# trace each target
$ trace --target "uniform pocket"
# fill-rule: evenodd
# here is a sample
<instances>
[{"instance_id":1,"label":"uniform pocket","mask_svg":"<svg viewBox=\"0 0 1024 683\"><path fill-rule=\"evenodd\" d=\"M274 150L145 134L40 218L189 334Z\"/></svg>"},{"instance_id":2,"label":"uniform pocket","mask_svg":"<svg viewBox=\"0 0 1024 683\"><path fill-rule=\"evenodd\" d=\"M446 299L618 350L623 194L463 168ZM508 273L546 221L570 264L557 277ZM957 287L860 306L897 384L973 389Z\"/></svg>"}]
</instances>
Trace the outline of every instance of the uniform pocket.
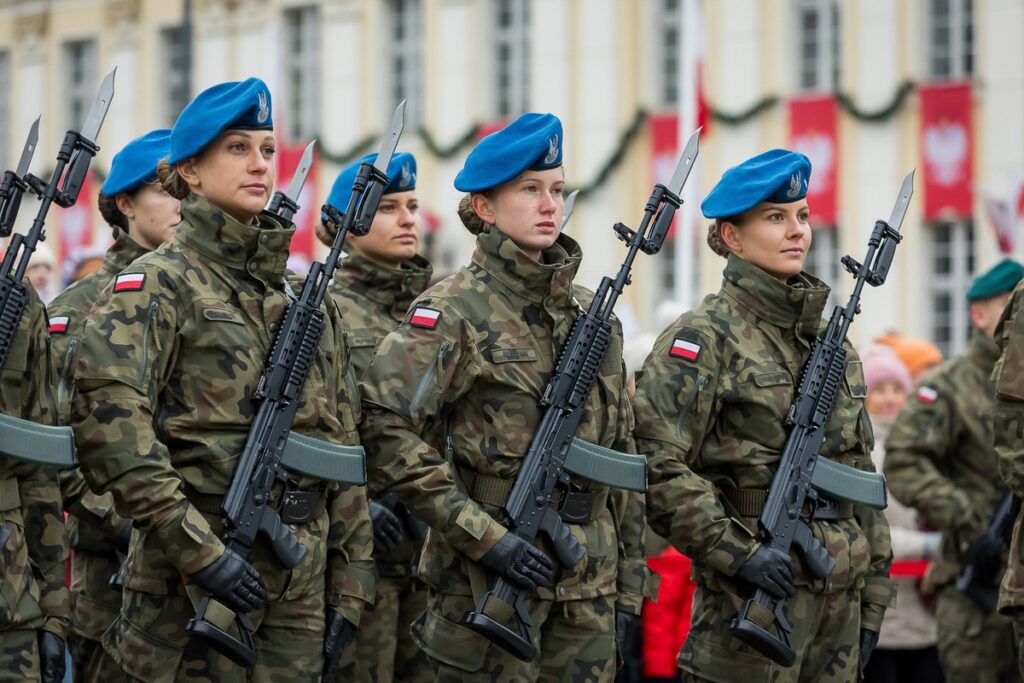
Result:
<instances>
[{"instance_id":1,"label":"uniform pocket","mask_svg":"<svg viewBox=\"0 0 1024 683\"><path fill-rule=\"evenodd\" d=\"M1006 321L1003 330L1003 354L999 362L996 386L998 397L1012 400L1024 401L1024 341L1011 335L1015 328L1015 317Z\"/></svg>"},{"instance_id":2,"label":"uniform pocket","mask_svg":"<svg viewBox=\"0 0 1024 683\"><path fill-rule=\"evenodd\" d=\"M472 597L435 595L431 607L422 614L412 626L412 634L419 645L427 655L436 660L465 672L472 673L480 671L484 666L490 646L487 640L457 622L466 611L473 608Z\"/></svg>"},{"instance_id":3,"label":"uniform pocket","mask_svg":"<svg viewBox=\"0 0 1024 683\"><path fill-rule=\"evenodd\" d=\"M766 683L771 679L772 665L765 657L728 648L705 638L689 635L677 659L677 665L680 669L707 681L715 683L735 683L739 681L746 683Z\"/></svg>"},{"instance_id":4,"label":"uniform pocket","mask_svg":"<svg viewBox=\"0 0 1024 683\"><path fill-rule=\"evenodd\" d=\"M28 551L19 510L0 514L3 521L3 528L11 532L10 536L0 549L0 624L0 628L26 623L41 616L41 611L38 605L39 595L37 586L32 576L32 569L29 563Z\"/></svg>"},{"instance_id":5,"label":"uniform pocket","mask_svg":"<svg viewBox=\"0 0 1024 683\"><path fill-rule=\"evenodd\" d=\"M179 645L169 639L184 640L183 616L192 612L190 603L183 597L154 595L129 590L125 592L122 610L118 618L103 635L103 647L128 675L152 683L173 683L183 654L183 642Z\"/></svg>"}]
</instances>

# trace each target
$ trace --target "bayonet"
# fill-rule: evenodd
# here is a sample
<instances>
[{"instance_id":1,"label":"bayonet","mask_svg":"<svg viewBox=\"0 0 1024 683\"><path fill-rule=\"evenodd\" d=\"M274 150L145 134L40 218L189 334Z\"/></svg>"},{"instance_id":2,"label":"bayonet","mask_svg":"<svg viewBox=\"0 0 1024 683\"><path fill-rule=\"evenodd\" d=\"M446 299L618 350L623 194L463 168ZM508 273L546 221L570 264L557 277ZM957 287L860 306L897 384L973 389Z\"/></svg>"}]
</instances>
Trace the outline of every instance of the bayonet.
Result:
<instances>
[{"instance_id":1,"label":"bayonet","mask_svg":"<svg viewBox=\"0 0 1024 683\"><path fill-rule=\"evenodd\" d=\"M699 139L702 127L698 127L691 135L685 146L674 173L671 179L666 187L677 196L681 194L683 188L693 167L699 152Z\"/></svg>"},{"instance_id":2,"label":"bayonet","mask_svg":"<svg viewBox=\"0 0 1024 683\"><path fill-rule=\"evenodd\" d=\"M37 117L32 125L15 172L19 179L24 179L27 174L38 143L38 133L40 117Z\"/></svg>"},{"instance_id":3,"label":"bayonet","mask_svg":"<svg viewBox=\"0 0 1024 683\"><path fill-rule=\"evenodd\" d=\"M311 168L316 140L313 140L306 146L286 191L279 191L275 193L267 207L267 211L278 215L290 221L299 208L298 200Z\"/></svg>"},{"instance_id":4,"label":"bayonet","mask_svg":"<svg viewBox=\"0 0 1024 683\"><path fill-rule=\"evenodd\" d=\"M383 138L379 153L373 165L383 174L386 175L388 166L395 151L404 127L404 112L406 105L406 100L402 100L394 111L388 131Z\"/></svg>"},{"instance_id":5,"label":"bayonet","mask_svg":"<svg viewBox=\"0 0 1024 683\"><path fill-rule=\"evenodd\" d=\"M561 225L561 229L564 229L570 218L573 212L575 203L580 190L577 189L570 193L564 202L563 215Z\"/></svg>"},{"instance_id":6,"label":"bayonet","mask_svg":"<svg viewBox=\"0 0 1024 683\"><path fill-rule=\"evenodd\" d=\"M81 136L91 142L95 142L106 116L114 94L114 80L116 72L116 67L104 77L91 109L80 129Z\"/></svg>"},{"instance_id":7,"label":"bayonet","mask_svg":"<svg viewBox=\"0 0 1024 683\"><path fill-rule=\"evenodd\" d=\"M899 230L904 219L908 207L913 194L913 183L916 169L912 169L905 177L901 187L900 192L892 211L889 221L889 225L895 230Z\"/></svg>"}]
</instances>

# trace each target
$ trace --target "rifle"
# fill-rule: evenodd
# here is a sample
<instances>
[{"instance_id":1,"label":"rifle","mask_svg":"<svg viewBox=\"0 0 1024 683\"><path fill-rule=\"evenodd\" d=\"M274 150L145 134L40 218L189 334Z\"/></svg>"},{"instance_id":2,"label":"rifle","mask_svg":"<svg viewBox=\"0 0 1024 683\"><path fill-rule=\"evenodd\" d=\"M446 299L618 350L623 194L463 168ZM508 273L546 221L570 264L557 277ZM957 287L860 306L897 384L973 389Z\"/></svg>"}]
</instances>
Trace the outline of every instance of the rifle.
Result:
<instances>
[{"instance_id":1,"label":"rifle","mask_svg":"<svg viewBox=\"0 0 1024 683\"><path fill-rule=\"evenodd\" d=\"M347 211L343 216L333 206L323 205L323 219L339 226L325 263L313 262L299 296L287 307L253 398L260 403L222 505L225 546L247 559L260 533L264 535L279 563L288 570L298 565L306 552L275 509L269 507L271 489L278 482L287 483L287 470L331 481L362 485L366 482L364 452L360 446L342 446L291 432L291 425L325 325L320 307L336 269L347 233L367 235L388 178L386 171L403 129L404 100L396 109L375 164L363 163L357 175ZM248 669L255 664L256 655L251 636L255 629L248 614L236 614L207 594L198 595L196 616L186 624L186 633ZM233 622L239 633L237 638L227 632Z\"/></svg>"},{"instance_id":2,"label":"rifle","mask_svg":"<svg viewBox=\"0 0 1024 683\"><path fill-rule=\"evenodd\" d=\"M791 547L795 547L803 563L815 578L824 579L836 562L814 537L810 528L801 517L806 500L813 507L834 505L836 500L883 509L886 505L885 479L881 474L860 471L819 456L827 425L844 378L847 364L844 345L851 322L860 309L861 292L865 284L877 287L884 283L901 237L899 230L913 192L913 170L905 178L889 221L876 220L863 264L846 255L842 260L843 267L855 278L854 290L846 306L836 306L822 337L815 341L801 375L800 383L786 419L790 431L758 522L760 541L770 551L788 559ZM786 600L776 598L758 588L752 598L746 599L729 629L735 636L779 664L790 667L796 659L789 642L790 624L785 614ZM777 636L751 617L752 612L763 619L771 618L778 631Z\"/></svg>"},{"instance_id":3,"label":"rifle","mask_svg":"<svg viewBox=\"0 0 1024 683\"><path fill-rule=\"evenodd\" d=\"M5 171L0 182L0 238L11 235L24 192L30 189L40 200L40 205L28 233L14 233L0 266L0 367L4 366L28 302L28 293L22 279L38 243L45 239L45 221L52 203L67 209L76 202L91 161L99 149L95 142L109 108L114 92L115 69L106 75L88 115L80 130L68 130L58 151L55 167L48 181L29 174L28 170L38 139L38 119L34 122L16 171ZM41 425L0 413L0 452L10 457L58 467L70 467L76 464L74 437L71 427Z\"/></svg>"},{"instance_id":4,"label":"rifle","mask_svg":"<svg viewBox=\"0 0 1024 683\"><path fill-rule=\"evenodd\" d=\"M955 581L956 588L970 598L986 612L993 612L997 606L998 596L998 588L995 577L989 572L980 570L970 561ZM1000 541L1004 548L1009 548L1013 527L1021 507L1021 500L1012 492L1007 492L994 513L985 532Z\"/></svg>"},{"instance_id":5,"label":"rifle","mask_svg":"<svg viewBox=\"0 0 1024 683\"><path fill-rule=\"evenodd\" d=\"M313 140L306 146L293 175L287 191L276 191L266 209L290 221L299 208L298 201L301 192L311 167L316 140Z\"/></svg>"},{"instance_id":6,"label":"rifle","mask_svg":"<svg viewBox=\"0 0 1024 683\"><path fill-rule=\"evenodd\" d=\"M604 276L589 309L577 317L538 405L544 411L503 509L507 529L531 544L541 532L551 541L558 562L569 569L581 560L586 550L576 541L562 516L572 511L554 509L548 505L557 486L571 491L571 473L614 487L637 491L646 490L646 462L644 456L621 453L577 439L575 435L594 382L612 342L611 312L618 297L631 281L630 271L638 251L654 255L661 249L677 208L683 204L680 195L698 153L699 128L690 138L668 187L657 183L646 204L643 218L636 232L619 222L613 228L617 236L628 245L628 253L614 280ZM532 622L525 606L526 591L499 576L463 620L465 625L526 662L537 656L528 632ZM502 623L505 614L513 619L513 629Z\"/></svg>"}]
</instances>

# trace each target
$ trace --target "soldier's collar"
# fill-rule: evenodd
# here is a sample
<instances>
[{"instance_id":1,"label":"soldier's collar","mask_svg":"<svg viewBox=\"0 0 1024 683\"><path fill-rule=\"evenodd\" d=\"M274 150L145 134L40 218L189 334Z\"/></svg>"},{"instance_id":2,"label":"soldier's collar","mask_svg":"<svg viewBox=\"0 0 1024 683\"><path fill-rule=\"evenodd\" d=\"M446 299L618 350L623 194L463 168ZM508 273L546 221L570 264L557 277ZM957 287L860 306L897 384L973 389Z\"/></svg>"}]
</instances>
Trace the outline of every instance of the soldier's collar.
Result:
<instances>
[{"instance_id":1,"label":"soldier's collar","mask_svg":"<svg viewBox=\"0 0 1024 683\"><path fill-rule=\"evenodd\" d=\"M987 377L993 369L1000 355L1000 350L995 340L989 337L980 330L973 329L967 355L970 360L984 371Z\"/></svg>"},{"instance_id":2,"label":"soldier's collar","mask_svg":"<svg viewBox=\"0 0 1024 683\"><path fill-rule=\"evenodd\" d=\"M191 194L181 201L181 221L176 232L176 238L220 264L245 271L265 282L282 282L284 276L291 238L295 232L295 227L291 222L265 211L260 214L257 225L244 224L226 214L202 197L195 194Z\"/></svg>"},{"instance_id":3,"label":"soldier's collar","mask_svg":"<svg viewBox=\"0 0 1024 683\"><path fill-rule=\"evenodd\" d=\"M401 312L403 316L410 303L427 288L432 272L432 265L423 257L418 254L398 268L383 265L354 252L346 255L341 263L336 276L337 281L343 283L347 280L356 281L362 284L361 292L369 299L383 305L400 306L404 303Z\"/></svg>"},{"instance_id":4,"label":"soldier's collar","mask_svg":"<svg viewBox=\"0 0 1024 683\"><path fill-rule=\"evenodd\" d=\"M829 286L804 271L788 284L781 282L757 266L734 255L730 255L723 276L723 292L756 316L772 324L788 329L800 326L812 336L816 335L830 291Z\"/></svg>"},{"instance_id":5,"label":"soldier's collar","mask_svg":"<svg viewBox=\"0 0 1024 683\"><path fill-rule=\"evenodd\" d=\"M502 285L535 304L542 304L549 300L553 303L568 304L572 303L572 283L582 258L582 253L578 244L564 233L560 235L552 247L544 251L540 261L534 260L521 249L504 233L496 227L488 227L477 236L477 248L473 256L473 261Z\"/></svg>"},{"instance_id":6,"label":"soldier's collar","mask_svg":"<svg viewBox=\"0 0 1024 683\"><path fill-rule=\"evenodd\" d=\"M115 229L114 242L108 250L103 261L103 270L112 276L118 274L135 260L149 251L132 239L125 230Z\"/></svg>"}]
</instances>

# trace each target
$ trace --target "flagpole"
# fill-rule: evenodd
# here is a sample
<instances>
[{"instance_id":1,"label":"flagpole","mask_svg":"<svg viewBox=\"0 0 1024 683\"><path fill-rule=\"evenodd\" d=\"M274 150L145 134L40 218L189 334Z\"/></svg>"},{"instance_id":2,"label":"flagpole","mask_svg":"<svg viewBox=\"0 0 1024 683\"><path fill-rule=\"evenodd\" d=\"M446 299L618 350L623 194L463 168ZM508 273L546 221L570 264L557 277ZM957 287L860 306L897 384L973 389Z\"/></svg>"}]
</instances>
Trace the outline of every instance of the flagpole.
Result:
<instances>
[{"instance_id":1,"label":"flagpole","mask_svg":"<svg viewBox=\"0 0 1024 683\"><path fill-rule=\"evenodd\" d=\"M681 148L697 125L697 47L700 36L698 0L680 0L680 38L677 42L679 53L678 121L677 150L681 152ZM699 191L699 177L696 166L693 172L695 176L686 184L683 194L684 203L677 214L674 247L675 262L674 295L677 301L688 310L695 306L694 273L696 266L693 229L695 222Z\"/></svg>"}]
</instances>

